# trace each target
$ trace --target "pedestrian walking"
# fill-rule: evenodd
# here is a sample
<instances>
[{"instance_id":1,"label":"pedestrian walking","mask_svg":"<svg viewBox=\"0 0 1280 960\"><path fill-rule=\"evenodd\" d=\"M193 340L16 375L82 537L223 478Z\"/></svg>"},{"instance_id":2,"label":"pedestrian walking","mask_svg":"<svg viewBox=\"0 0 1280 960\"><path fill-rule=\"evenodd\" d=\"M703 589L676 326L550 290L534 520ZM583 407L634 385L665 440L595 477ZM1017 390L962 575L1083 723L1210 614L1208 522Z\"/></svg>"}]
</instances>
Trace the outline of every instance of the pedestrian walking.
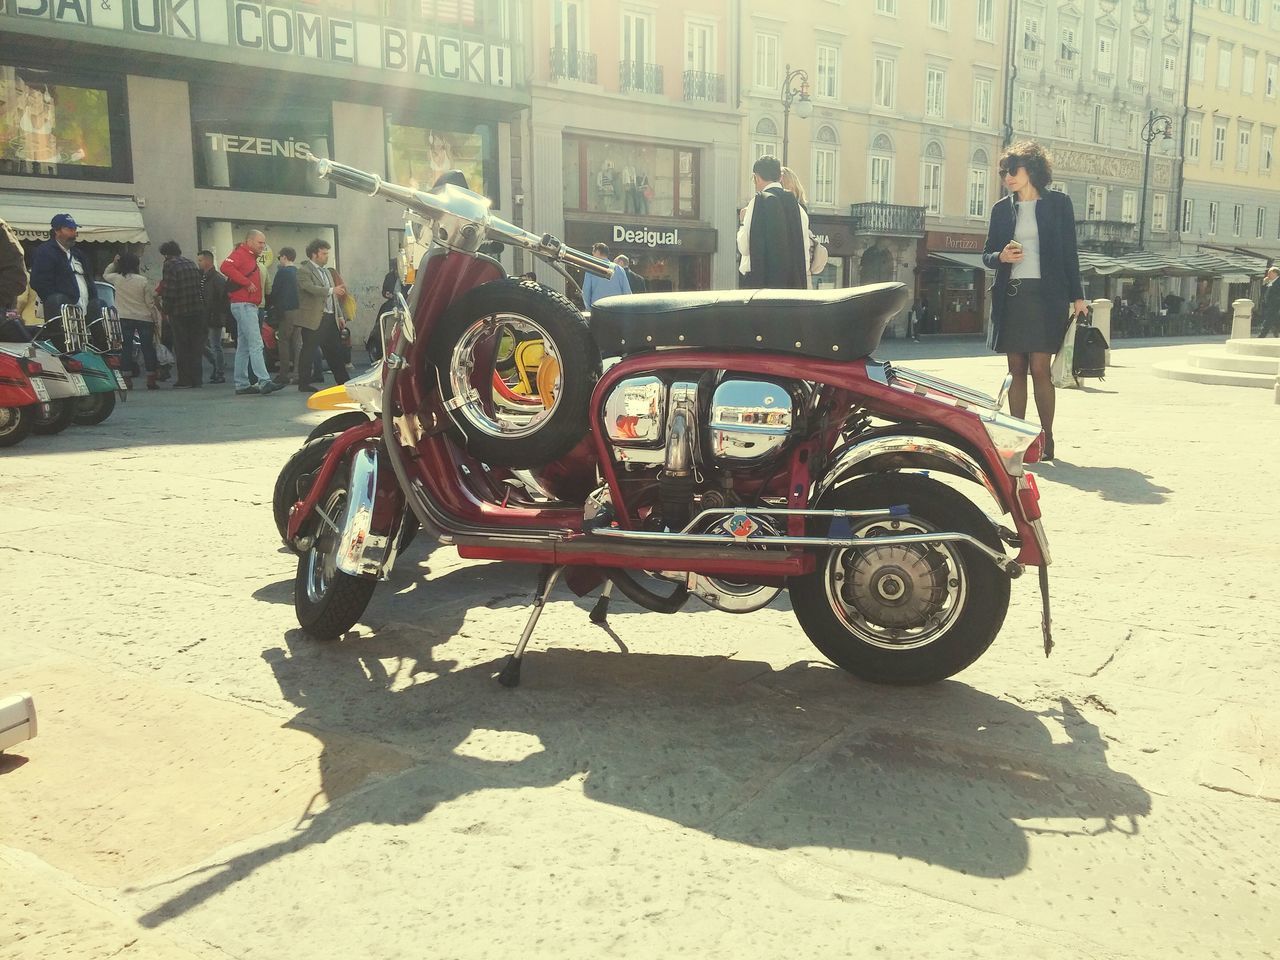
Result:
<instances>
[{"instance_id":1,"label":"pedestrian walking","mask_svg":"<svg viewBox=\"0 0 1280 960\"><path fill-rule=\"evenodd\" d=\"M277 269L272 286L272 307L278 322L276 331L278 362L276 381L283 386L298 382L296 367L302 332L296 323L300 304L297 279L296 252L294 248L286 246L280 249L277 259Z\"/></svg>"},{"instance_id":2,"label":"pedestrian walking","mask_svg":"<svg viewBox=\"0 0 1280 960\"><path fill-rule=\"evenodd\" d=\"M263 301L263 280L257 259L266 246L265 234L259 230L250 230L243 240L221 264L221 272L228 281L228 295L232 315L235 319L236 345L233 373L236 396L269 395L282 386L271 379L264 360L259 308ZM257 379L257 384L251 384L249 378L250 368Z\"/></svg>"},{"instance_id":3,"label":"pedestrian walking","mask_svg":"<svg viewBox=\"0 0 1280 960\"><path fill-rule=\"evenodd\" d=\"M1047 189L1052 179L1052 159L1040 144L1025 140L1010 147L1000 159L998 170L1008 194L992 206L983 257L985 265L996 272L992 293L992 319L991 344L996 352L1005 353L1013 382L1009 392L1010 413L1019 418L1025 417L1028 399L1027 376L1031 376L1037 410L1045 436L1044 460L1054 460L1054 434L1055 390L1049 373L1053 354L1060 349L1069 317L1087 311L1080 278L1073 207L1068 194Z\"/></svg>"},{"instance_id":4,"label":"pedestrian walking","mask_svg":"<svg viewBox=\"0 0 1280 960\"><path fill-rule=\"evenodd\" d=\"M632 261L626 254L620 254L613 260L625 273L631 293L639 294L648 292L647 280L632 269Z\"/></svg>"},{"instance_id":5,"label":"pedestrian walking","mask_svg":"<svg viewBox=\"0 0 1280 960\"><path fill-rule=\"evenodd\" d=\"M202 386L203 378L202 357L205 338L205 318L201 295L201 276L198 266L191 260L182 255L180 245L169 239L160 246L159 251L164 258L161 287L163 308L172 330L176 372L175 388L197 388Z\"/></svg>"},{"instance_id":6,"label":"pedestrian walking","mask_svg":"<svg viewBox=\"0 0 1280 960\"><path fill-rule=\"evenodd\" d=\"M318 345L338 385L347 381L346 367L342 357L340 331L338 319L342 309L341 302L347 291L344 284L336 283L327 268L331 247L328 241L318 238L311 241L306 248L307 261L299 266L297 273L300 306L296 322L303 332L298 369L298 390L313 393L317 388L312 382L311 358Z\"/></svg>"},{"instance_id":7,"label":"pedestrian walking","mask_svg":"<svg viewBox=\"0 0 1280 960\"><path fill-rule=\"evenodd\" d=\"M159 307L154 290L155 284L141 272L139 257L134 253L127 251L117 255L104 271L104 279L115 287L116 306L121 328L124 351L123 361L127 367L130 379L127 385L132 388L132 378L140 375L133 346L136 337L141 349L148 391L158 389L157 379L156 326L159 316Z\"/></svg>"},{"instance_id":8,"label":"pedestrian walking","mask_svg":"<svg viewBox=\"0 0 1280 960\"><path fill-rule=\"evenodd\" d=\"M585 310L590 310L597 300L616 295L630 295L632 291L626 271L615 263L611 276L607 279L599 277L592 273L585 273L582 289ZM592 249L593 256L603 260L610 260L610 253L608 245L604 243L595 243Z\"/></svg>"},{"instance_id":9,"label":"pedestrian walking","mask_svg":"<svg viewBox=\"0 0 1280 960\"><path fill-rule=\"evenodd\" d=\"M1263 291L1260 304L1260 313L1263 322L1259 337L1266 337L1269 330L1275 329L1277 336L1280 336L1280 283L1276 282L1280 274L1280 267L1273 265L1267 269L1264 279Z\"/></svg>"},{"instance_id":10,"label":"pedestrian walking","mask_svg":"<svg viewBox=\"0 0 1280 960\"><path fill-rule=\"evenodd\" d=\"M197 265L201 272L201 296L204 310L207 339L205 354L210 360L213 371L209 382L215 384L225 383L225 356L222 341L224 328L234 324L227 292L227 280L215 269L215 259L211 250L201 250L197 256Z\"/></svg>"},{"instance_id":11,"label":"pedestrian walking","mask_svg":"<svg viewBox=\"0 0 1280 960\"><path fill-rule=\"evenodd\" d=\"M756 193L744 209L737 239L741 260L739 266L741 288L808 289L809 239L808 215L794 194L786 190L780 182L782 166L774 156L758 158L753 166L753 181Z\"/></svg>"}]
</instances>

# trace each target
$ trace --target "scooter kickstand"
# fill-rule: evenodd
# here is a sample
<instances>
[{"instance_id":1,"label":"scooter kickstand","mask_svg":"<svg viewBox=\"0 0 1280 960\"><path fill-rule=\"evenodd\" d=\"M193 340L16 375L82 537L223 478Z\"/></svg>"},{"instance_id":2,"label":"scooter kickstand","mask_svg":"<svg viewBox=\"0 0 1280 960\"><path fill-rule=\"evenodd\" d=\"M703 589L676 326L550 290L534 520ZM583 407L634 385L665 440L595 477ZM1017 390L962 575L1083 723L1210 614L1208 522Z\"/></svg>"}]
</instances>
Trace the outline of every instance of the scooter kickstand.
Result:
<instances>
[{"instance_id":1,"label":"scooter kickstand","mask_svg":"<svg viewBox=\"0 0 1280 960\"><path fill-rule=\"evenodd\" d=\"M520 682L522 657L544 607L546 600L564 567L543 566L540 571L538 583L532 609L521 638L514 652L509 657L497 676L499 683L508 688L515 688Z\"/></svg>"},{"instance_id":2,"label":"scooter kickstand","mask_svg":"<svg viewBox=\"0 0 1280 960\"><path fill-rule=\"evenodd\" d=\"M614 584L612 580L607 580L597 602L590 612L589 617L590 622L602 626L606 625L609 606Z\"/></svg>"}]
</instances>

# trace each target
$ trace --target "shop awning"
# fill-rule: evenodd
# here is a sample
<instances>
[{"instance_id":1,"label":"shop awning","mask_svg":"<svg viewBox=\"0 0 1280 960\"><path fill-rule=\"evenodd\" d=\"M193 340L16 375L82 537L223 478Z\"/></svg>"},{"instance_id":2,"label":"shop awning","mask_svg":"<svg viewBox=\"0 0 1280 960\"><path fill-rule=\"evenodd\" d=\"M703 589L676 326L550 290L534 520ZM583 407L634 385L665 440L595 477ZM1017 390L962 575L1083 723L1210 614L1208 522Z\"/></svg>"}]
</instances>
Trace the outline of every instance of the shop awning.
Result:
<instances>
[{"instance_id":1,"label":"shop awning","mask_svg":"<svg viewBox=\"0 0 1280 960\"><path fill-rule=\"evenodd\" d=\"M1081 272L1104 276L1114 275L1140 277L1154 276L1175 277L1194 277L1261 276L1266 266L1266 260L1242 254L1201 254L1180 257L1148 252L1135 253L1113 256L1081 251L1079 257Z\"/></svg>"},{"instance_id":2,"label":"shop awning","mask_svg":"<svg viewBox=\"0 0 1280 960\"><path fill-rule=\"evenodd\" d=\"M952 266L973 270L984 270L988 269L983 262L980 254L973 254L949 252L945 253L932 251L928 254L934 259Z\"/></svg>"},{"instance_id":3,"label":"shop awning","mask_svg":"<svg viewBox=\"0 0 1280 960\"><path fill-rule=\"evenodd\" d=\"M78 242L102 242L147 243L149 238L137 203L130 196L91 195L45 192L19 192L1 191L0 196L0 215L23 240L44 240L49 237L50 221L58 213L69 213L79 225Z\"/></svg>"}]
</instances>

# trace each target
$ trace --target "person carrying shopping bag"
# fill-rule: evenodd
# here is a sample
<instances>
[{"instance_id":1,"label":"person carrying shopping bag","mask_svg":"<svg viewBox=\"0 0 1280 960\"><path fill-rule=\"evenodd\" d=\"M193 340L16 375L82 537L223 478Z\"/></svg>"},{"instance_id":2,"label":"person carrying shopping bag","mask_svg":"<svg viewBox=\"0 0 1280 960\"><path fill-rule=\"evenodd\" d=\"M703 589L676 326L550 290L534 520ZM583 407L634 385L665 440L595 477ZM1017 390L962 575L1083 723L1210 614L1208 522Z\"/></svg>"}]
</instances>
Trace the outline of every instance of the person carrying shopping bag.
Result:
<instances>
[{"instance_id":1,"label":"person carrying shopping bag","mask_svg":"<svg viewBox=\"0 0 1280 960\"><path fill-rule=\"evenodd\" d=\"M157 324L159 320L159 310L153 282L141 272L139 257L134 253L126 251L117 255L104 271L103 278L114 286L116 305L122 332L122 341L127 347L122 358L129 370L127 385L132 390L132 378L140 373L132 346L136 335L140 344L146 376L147 390L157 390Z\"/></svg>"}]
</instances>

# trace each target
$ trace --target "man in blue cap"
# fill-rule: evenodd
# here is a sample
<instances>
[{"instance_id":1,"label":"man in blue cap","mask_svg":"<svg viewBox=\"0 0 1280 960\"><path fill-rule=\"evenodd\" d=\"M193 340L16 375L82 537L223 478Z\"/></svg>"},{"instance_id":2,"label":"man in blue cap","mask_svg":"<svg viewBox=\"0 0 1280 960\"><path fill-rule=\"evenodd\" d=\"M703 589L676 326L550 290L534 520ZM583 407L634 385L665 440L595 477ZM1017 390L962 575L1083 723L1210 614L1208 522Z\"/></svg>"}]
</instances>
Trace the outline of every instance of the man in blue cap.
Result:
<instances>
[{"instance_id":1,"label":"man in blue cap","mask_svg":"<svg viewBox=\"0 0 1280 960\"><path fill-rule=\"evenodd\" d=\"M51 218L51 238L39 246L33 253L30 280L30 284L42 302L46 319L58 316L63 306L79 306L90 319L95 316L100 307L93 288L93 272L87 258L76 246L78 225L69 213L60 213Z\"/></svg>"}]
</instances>

